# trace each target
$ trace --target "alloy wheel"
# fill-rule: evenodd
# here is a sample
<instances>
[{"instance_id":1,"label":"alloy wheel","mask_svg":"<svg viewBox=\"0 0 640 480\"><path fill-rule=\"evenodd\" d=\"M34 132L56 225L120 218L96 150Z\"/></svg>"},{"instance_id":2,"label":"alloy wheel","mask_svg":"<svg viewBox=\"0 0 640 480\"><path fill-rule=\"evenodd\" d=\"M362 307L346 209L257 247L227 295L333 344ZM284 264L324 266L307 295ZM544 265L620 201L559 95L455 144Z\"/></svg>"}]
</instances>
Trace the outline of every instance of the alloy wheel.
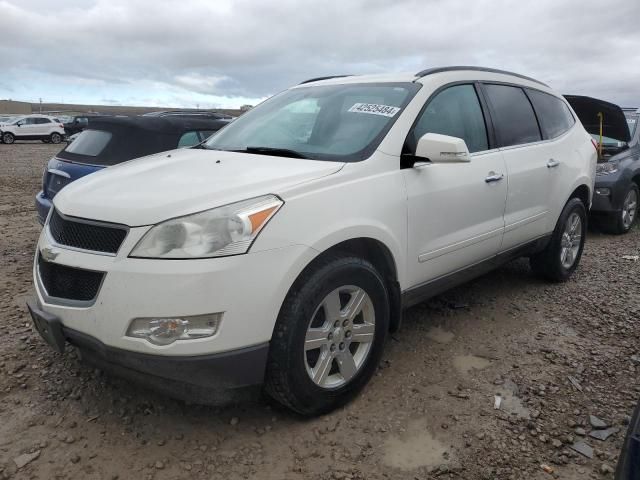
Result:
<instances>
[{"instance_id":1,"label":"alloy wheel","mask_svg":"<svg viewBox=\"0 0 640 480\"><path fill-rule=\"evenodd\" d=\"M572 267L578 255L580 249L582 232L582 221L580 215L574 211L568 218L565 224L565 228L561 240L561 245L560 258L562 266L566 269L568 269Z\"/></svg>"},{"instance_id":2,"label":"alloy wheel","mask_svg":"<svg viewBox=\"0 0 640 480\"><path fill-rule=\"evenodd\" d=\"M625 230L630 228L634 221L636 216L637 210L638 200L637 191L634 187L628 192L623 204L622 213L622 222Z\"/></svg>"},{"instance_id":3,"label":"alloy wheel","mask_svg":"<svg viewBox=\"0 0 640 480\"><path fill-rule=\"evenodd\" d=\"M321 388L332 389L340 387L351 381L364 365L373 344L375 329L375 313L373 304L368 294L361 288L351 285L345 285L334 290L325 297L315 311L309 323L305 337L304 356L306 370L311 380Z\"/></svg>"}]
</instances>

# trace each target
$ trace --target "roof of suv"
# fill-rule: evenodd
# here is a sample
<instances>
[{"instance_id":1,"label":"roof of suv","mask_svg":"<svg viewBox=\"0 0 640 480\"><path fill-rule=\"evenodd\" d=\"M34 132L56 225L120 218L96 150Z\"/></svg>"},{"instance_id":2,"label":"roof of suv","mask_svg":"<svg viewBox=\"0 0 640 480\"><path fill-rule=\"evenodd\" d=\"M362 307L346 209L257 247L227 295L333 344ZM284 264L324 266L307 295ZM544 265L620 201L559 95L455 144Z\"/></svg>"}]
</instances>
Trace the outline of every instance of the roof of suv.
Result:
<instances>
[{"instance_id":1,"label":"roof of suv","mask_svg":"<svg viewBox=\"0 0 640 480\"><path fill-rule=\"evenodd\" d=\"M505 81L517 79L518 83L522 81L531 82L536 84L544 88L548 86L542 82L520 74L497 69L474 66L449 66L447 67L439 67L426 69L415 73L403 72L405 73L393 73L366 75L338 75L314 78L301 82L298 86L305 86L311 84L332 84L355 83L374 83L397 82L414 82L436 74L456 72L477 72L490 75L497 80L502 78Z\"/></svg>"}]
</instances>

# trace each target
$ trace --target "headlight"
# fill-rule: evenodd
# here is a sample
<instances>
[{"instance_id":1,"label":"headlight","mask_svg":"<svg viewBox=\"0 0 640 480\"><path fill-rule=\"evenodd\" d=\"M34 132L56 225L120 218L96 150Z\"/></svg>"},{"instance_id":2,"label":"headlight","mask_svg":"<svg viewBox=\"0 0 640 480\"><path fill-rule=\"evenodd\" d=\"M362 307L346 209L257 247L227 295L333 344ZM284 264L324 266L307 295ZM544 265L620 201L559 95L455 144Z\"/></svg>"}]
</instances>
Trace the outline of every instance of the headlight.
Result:
<instances>
[{"instance_id":1,"label":"headlight","mask_svg":"<svg viewBox=\"0 0 640 480\"><path fill-rule=\"evenodd\" d=\"M605 162L601 163L598 163L596 167L596 174L599 175L606 175L614 173L618 171L618 166L617 162Z\"/></svg>"},{"instance_id":2,"label":"headlight","mask_svg":"<svg viewBox=\"0 0 640 480\"><path fill-rule=\"evenodd\" d=\"M246 253L261 230L284 203L274 195L267 195L216 208L202 212L169 220L152 227L135 246L130 255L132 257L174 259L208 258L240 254Z\"/></svg>"}]
</instances>

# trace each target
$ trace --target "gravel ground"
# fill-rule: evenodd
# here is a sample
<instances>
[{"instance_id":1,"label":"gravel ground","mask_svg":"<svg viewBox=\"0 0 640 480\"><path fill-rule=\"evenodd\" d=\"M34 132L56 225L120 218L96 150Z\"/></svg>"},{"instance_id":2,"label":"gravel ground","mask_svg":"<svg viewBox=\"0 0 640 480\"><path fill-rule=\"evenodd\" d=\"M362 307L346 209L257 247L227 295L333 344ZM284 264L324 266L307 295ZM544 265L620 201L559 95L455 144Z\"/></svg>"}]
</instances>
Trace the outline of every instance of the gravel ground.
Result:
<instances>
[{"instance_id":1,"label":"gravel ground","mask_svg":"<svg viewBox=\"0 0 640 480\"><path fill-rule=\"evenodd\" d=\"M640 229L618 238L590 231L581 265L571 281L555 286L534 279L523 259L407 311L403 328L389 340L380 370L362 394L347 407L319 419L302 420L256 395L245 401L221 407L205 407L176 401L85 366L71 349L61 356L48 349L31 327L24 301L32 294L31 261L39 229L33 204L44 164L60 147L27 142L0 146L0 387L0 478L164 479L187 478L228 479L424 479L437 478L480 479L611 478L631 410L640 395L640 292L640 263L622 256L640 254ZM591 459L570 448L579 441L592 447ZM606 441L591 437L611 425ZM501 408L493 408L498 394Z\"/></svg>"}]
</instances>

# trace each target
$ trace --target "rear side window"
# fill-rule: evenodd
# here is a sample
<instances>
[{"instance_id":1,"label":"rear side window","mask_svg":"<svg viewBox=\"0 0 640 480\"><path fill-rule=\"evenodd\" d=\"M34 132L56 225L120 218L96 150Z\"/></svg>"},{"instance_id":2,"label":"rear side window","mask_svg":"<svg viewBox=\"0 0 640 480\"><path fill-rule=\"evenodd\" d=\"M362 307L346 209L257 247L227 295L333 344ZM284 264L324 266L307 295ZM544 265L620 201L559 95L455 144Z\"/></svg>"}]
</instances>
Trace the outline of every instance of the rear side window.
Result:
<instances>
[{"instance_id":1,"label":"rear side window","mask_svg":"<svg viewBox=\"0 0 640 480\"><path fill-rule=\"evenodd\" d=\"M470 152L484 151L488 149L487 131L481 107L475 89L473 85L458 85L447 88L435 96L429 103L416 124L414 132L414 140L416 145L419 138L427 133L436 133L461 138L465 141Z\"/></svg>"},{"instance_id":2,"label":"rear side window","mask_svg":"<svg viewBox=\"0 0 640 480\"><path fill-rule=\"evenodd\" d=\"M51 123L49 119L45 118L35 118L35 123L38 124L44 124Z\"/></svg>"},{"instance_id":3,"label":"rear side window","mask_svg":"<svg viewBox=\"0 0 640 480\"><path fill-rule=\"evenodd\" d=\"M534 90L528 90L527 92L536 112L543 134L546 139L552 139L561 135L570 129L575 122L574 118L566 104L558 98L552 95L542 92Z\"/></svg>"},{"instance_id":4,"label":"rear side window","mask_svg":"<svg viewBox=\"0 0 640 480\"><path fill-rule=\"evenodd\" d=\"M508 146L524 144L538 141L542 139L534 111L529 100L522 89L517 87L503 85L485 84L484 88L492 107L492 119L502 146Z\"/></svg>"},{"instance_id":5,"label":"rear side window","mask_svg":"<svg viewBox=\"0 0 640 480\"><path fill-rule=\"evenodd\" d=\"M183 134L180 138L178 143L177 148L184 148L192 146L197 144L201 142L197 131L190 131Z\"/></svg>"},{"instance_id":6,"label":"rear side window","mask_svg":"<svg viewBox=\"0 0 640 480\"><path fill-rule=\"evenodd\" d=\"M111 140L112 134L109 132L97 130L84 130L74 141L65 148L65 151L73 154L96 157L100 154Z\"/></svg>"}]
</instances>

